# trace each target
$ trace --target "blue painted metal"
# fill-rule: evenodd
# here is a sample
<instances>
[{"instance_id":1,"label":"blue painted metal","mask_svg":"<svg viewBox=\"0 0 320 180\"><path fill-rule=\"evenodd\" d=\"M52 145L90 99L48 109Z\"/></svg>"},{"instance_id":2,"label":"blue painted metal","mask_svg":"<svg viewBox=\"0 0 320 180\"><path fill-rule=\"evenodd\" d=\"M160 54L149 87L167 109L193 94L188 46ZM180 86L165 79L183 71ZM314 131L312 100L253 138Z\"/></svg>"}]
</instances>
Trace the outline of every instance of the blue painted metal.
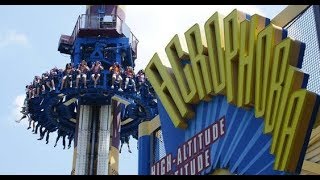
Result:
<instances>
[{"instance_id":1,"label":"blue painted metal","mask_svg":"<svg viewBox=\"0 0 320 180\"><path fill-rule=\"evenodd\" d=\"M153 100L151 95L147 94L128 93L101 87L97 88L92 87L87 89L81 89L67 88L53 92L48 92L45 94L29 100L29 112L33 120L40 124L38 125L46 128L50 126L61 127L66 128L70 133L74 133L75 127L75 123L69 120L72 118L76 120L76 112L74 112L78 105L77 103L73 103L68 106L64 105L68 100L74 98L78 99L79 104L87 104L110 105L110 100L112 96L117 95L129 102L131 102L123 112L123 120L130 118L135 119L121 128L121 133L125 136L133 135L136 139L138 126L142 121L149 120L156 116L158 114L157 103Z\"/></svg>"},{"instance_id":2,"label":"blue painted metal","mask_svg":"<svg viewBox=\"0 0 320 180\"><path fill-rule=\"evenodd\" d=\"M150 174L151 160L151 153L150 149L151 145L151 136L147 135L143 136L141 136L138 141L139 154L138 165L138 174L141 175L148 175Z\"/></svg>"},{"instance_id":3,"label":"blue painted metal","mask_svg":"<svg viewBox=\"0 0 320 180\"><path fill-rule=\"evenodd\" d=\"M263 133L263 119L259 118L255 118L253 109L238 108L235 106L227 103L226 97L219 95L214 97L212 101L208 102L201 102L196 108L196 116L192 119L188 121L188 128L185 130L174 128L172 122L159 99L158 102L159 112L164 143L167 154L171 153L173 158L176 157L178 147L198 133L202 131L211 124L217 121L222 117L225 117L225 126L226 131L225 135L219 138L216 142L211 145L210 152L210 166L201 173L206 174L212 173L216 169L222 168L227 169L231 172L237 174L271 174L278 175L284 172L273 170L274 155L270 154L271 140L271 135ZM174 173L175 164L172 165Z\"/></svg>"}]
</instances>

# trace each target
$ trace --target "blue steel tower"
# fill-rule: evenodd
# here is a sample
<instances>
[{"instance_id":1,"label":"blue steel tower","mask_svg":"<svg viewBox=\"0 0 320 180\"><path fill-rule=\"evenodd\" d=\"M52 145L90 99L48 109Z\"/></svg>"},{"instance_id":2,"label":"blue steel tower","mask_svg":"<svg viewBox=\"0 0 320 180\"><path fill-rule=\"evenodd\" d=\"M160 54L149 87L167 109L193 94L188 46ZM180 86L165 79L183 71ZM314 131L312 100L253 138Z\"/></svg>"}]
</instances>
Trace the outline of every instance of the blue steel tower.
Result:
<instances>
[{"instance_id":1,"label":"blue steel tower","mask_svg":"<svg viewBox=\"0 0 320 180\"><path fill-rule=\"evenodd\" d=\"M107 70L116 62L122 65L124 70L128 66L134 67L134 62L137 56L137 47L138 41L125 22L125 17L124 6L112 5L95 5L91 6L87 6L86 13L79 16L71 36L62 35L59 42L58 50L62 53L71 55L71 62L75 65L79 64L84 59L89 65L96 61L100 61L105 69L102 73L101 80L101 84L91 92L84 89L83 96L79 98L79 112L76 125L76 129L73 167L72 174L101 174L118 174L118 151L120 136L121 111L125 111L125 107L129 102L120 98L129 93L125 92L119 96L113 96L119 92L110 91L110 72ZM132 135L137 134L137 129ZM128 136L131 134L123 135Z\"/></svg>"}]
</instances>

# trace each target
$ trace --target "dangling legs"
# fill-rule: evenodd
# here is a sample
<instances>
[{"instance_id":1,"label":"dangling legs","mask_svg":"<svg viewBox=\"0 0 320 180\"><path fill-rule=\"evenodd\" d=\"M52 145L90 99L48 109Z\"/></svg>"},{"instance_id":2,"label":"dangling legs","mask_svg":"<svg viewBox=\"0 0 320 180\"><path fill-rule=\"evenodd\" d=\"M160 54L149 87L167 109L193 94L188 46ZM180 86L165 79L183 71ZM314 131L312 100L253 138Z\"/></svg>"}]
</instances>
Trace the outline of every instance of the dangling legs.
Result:
<instances>
[{"instance_id":1,"label":"dangling legs","mask_svg":"<svg viewBox=\"0 0 320 180\"><path fill-rule=\"evenodd\" d=\"M36 131L35 130L35 121L33 121L32 125L33 123L33 127L32 132ZM32 121L32 120L31 119L31 121Z\"/></svg>"},{"instance_id":2,"label":"dangling legs","mask_svg":"<svg viewBox=\"0 0 320 180\"><path fill-rule=\"evenodd\" d=\"M132 153L130 149L129 143L127 143L128 148L128 152L131 153Z\"/></svg>"},{"instance_id":3,"label":"dangling legs","mask_svg":"<svg viewBox=\"0 0 320 180\"><path fill-rule=\"evenodd\" d=\"M78 76L77 74L76 81L76 88L78 88L79 80L81 76L80 73Z\"/></svg>"},{"instance_id":4,"label":"dangling legs","mask_svg":"<svg viewBox=\"0 0 320 180\"><path fill-rule=\"evenodd\" d=\"M29 127L26 129L30 129L31 127L32 120L29 119Z\"/></svg>"},{"instance_id":5,"label":"dangling legs","mask_svg":"<svg viewBox=\"0 0 320 180\"><path fill-rule=\"evenodd\" d=\"M42 94L45 94L45 85L40 86L42 87Z\"/></svg>"},{"instance_id":6,"label":"dangling legs","mask_svg":"<svg viewBox=\"0 0 320 180\"><path fill-rule=\"evenodd\" d=\"M32 94L31 98L34 98L36 95L36 88L33 88L32 90Z\"/></svg>"},{"instance_id":7,"label":"dangling legs","mask_svg":"<svg viewBox=\"0 0 320 180\"><path fill-rule=\"evenodd\" d=\"M39 121L36 126L34 134L37 134L38 129L40 126Z\"/></svg>"},{"instance_id":8,"label":"dangling legs","mask_svg":"<svg viewBox=\"0 0 320 180\"><path fill-rule=\"evenodd\" d=\"M120 148L119 153L121 153L121 148L122 150L123 143L121 141L121 145Z\"/></svg>"},{"instance_id":9,"label":"dangling legs","mask_svg":"<svg viewBox=\"0 0 320 180\"><path fill-rule=\"evenodd\" d=\"M44 130L41 129L44 127L40 127L40 138L37 140L42 140L46 131L46 129Z\"/></svg>"},{"instance_id":10,"label":"dangling legs","mask_svg":"<svg viewBox=\"0 0 320 180\"><path fill-rule=\"evenodd\" d=\"M55 91L55 84L53 79L51 80L52 90Z\"/></svg>"},{"instance_id":11,"label":"dangling legs","mask_svg":"<svg viewBox=\"0 0 320 180\"><path fill-rule=\"evenodd\" d=\"M131 136L126 136L125 139L124 138L126 145L127 143L128 148L128 152L131 153L132 153L130 149L129 143L130 137Z\"/></svg>"},{"instance_id":12,"label":"dangling legs","mask_svg":"<svg viewBox=\"0 0 320 180\"><path fill-rule=\"evenodd\" d=\"M69 87L72 88L72 75L69 75L68 77Z\"/></svg>"},{"instance_id":13,"label":"dangling legs","mask_svg":"<svg viewBox=\"0 0 320 180\"><path fill-rule=\"evenodd\" d=\"M94 82L95 86L95 88L98 83L100 76L100 74L97 74L97 76Z\"/></svg>"},{"instance_id":14,"label":"dangling legs","mask_svg":"<svg viewBox=\"0 0 320 180\"><path fill-rule=\"evenodd\" d=\"M59 129L58 131L58 135L56 139L56 141L54 147L56 147L59 140L61 136Z\"/></svg>"},{"instance_id":15,"label":"dangling legs","mask_svg":"<svg viewBox=\"0 0 320 180\"><path fill-rule=\"evenodd\" d=\"M28 90L29 96L28 98L31 99L32 98L33 90L28 89L30 90Z\"/></svg>"},{"instance_id":16,"label":"dangling legs","mask_svg":"<svg viewBox=\"0 0 320 180\"><path fill-rule=\"evenodd\" d=\"M119 87L118 91L122 92L123 91L121 87L122 85L122 80L123 80L120 74L118 75L117 76L117 77L119 81Z\"/></svg>"},{"instance_id":17,"label":"dangling legs","mask_svg":"<svg viewBox=\"0 0 320 180\"><path fill-rule=\"evenodd\" d=\"M136 86L135 82L133 78L130 79L133 86L134 92L136 92Z\"/></svg>"},{"instance_id":18,"label":"dangling legs","mask_svg":"<svg viewBox=\"0 0 320 180\"><path fill-rule=\"evenodd\" d=\"M63 135L63 149L65 149L65 144L66 146L65 142L65 139L66 135Z\"/></svg>"},{"instance_id":19,"label":"dangling legs","mask_svg":"<svg viewBox=\"0 0 320 180\"><path fill-rule=\"evenodd\" d=\"M38 85L38 86L36 89L36 93L35 97L38 97L39 95L40 87L39 87L41 85Z\"/></svg>"},{"instance_id":20,"label":"dangling legs","mask_svg":"<svg viewBox=\"0 0 320 180\"><path fill-rule=\"evenodd\" d=\"M64 87L65 80L67 76L64 76L62 79L60 90L62 90Z\"/></svg>"},{"instance_id":21,"label":"dangling legs","mask_svg":"<svg viewBox=\"0 0 320 180\"><path fill-rule=\"evenodd\" d=\"M74 137L72 133L70 136L69 134L69 140L68 149L71 148L71 143Z\"/></svg>"},{"instance_id":22,"label":"dangling legs","mask_svg":"<svg viewBox=\"0 0 320 180\"><path fill-rule=\"evenodd\" d=\"M113 74L112 76L112 80L111 89L114 89L114 83L116 79L116 74Z\"/></svg>"},{"instance_id":23,"label":"dangling legs","mask_svg":"<svg viewBox=\"0 0 320 180\"><path fill-rule=\"evenodd\" d=\"M129 80L128 76L125 80L125 85L124 89L128 89L127 88L129 82Z\"/></svg>"},{"instance_id":24,"label":"dangling legs","mask_svg":"<svg viewBox=\"0 0 320 180\"><path fill-rule=\"evenodd\" d=\"M52 85L51 87L50 82L47 81L46 84L48 88L49 86L50 91L52 91Z\"/></svg>"},{"instance_id":25,"label":"dangling legs","mask_svg":"<svg viewBox=\"0 0 320 180\"><path fill-rule=\"evenodd\" d=\"M85 74L82 75L83 80L84 88L87 88L86 83L86 79L87 75Z\"/></svg>"},{"instance_id":26,"label":"dangling legs","mask_svg":"<svg viewBox=\"0 0 320 180\"><path fill-rule=\"evenodd\" d=\"M96 87L96 85L95 74L92 74L91 77L94 82L94 87Z\"/></svg>"},{"instance_id":27,"label":"dangling legs","mask_svg":"<svg viewBox=\"0 0 320 180\"><path fill-rule=\"evenodd\" d=\"M49 142L49 136L50 132L47 130L46 129L47 134L46 139L46 144L50 143Z\"/></svg>"}]
</instances>

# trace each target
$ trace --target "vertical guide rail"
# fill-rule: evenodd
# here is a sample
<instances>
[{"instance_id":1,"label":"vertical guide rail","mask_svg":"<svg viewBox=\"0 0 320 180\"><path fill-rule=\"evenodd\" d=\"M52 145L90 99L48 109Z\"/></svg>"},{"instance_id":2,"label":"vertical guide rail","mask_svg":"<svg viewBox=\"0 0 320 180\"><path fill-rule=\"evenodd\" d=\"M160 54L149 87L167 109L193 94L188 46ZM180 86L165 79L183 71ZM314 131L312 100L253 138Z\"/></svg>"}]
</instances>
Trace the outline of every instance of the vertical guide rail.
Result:
<instances>
[{"instance_id":1,"label":"vertical guide rail","mask_svg":"<svg viewBox=\"0 0 320 180\"><path fill-rule=\"evenodd\" d=\"M79 114L81 107L82 109L82 106L78 106L76 111L78 112L77 114L77 118L74 137L74 144L73 157L72 168L71 175L75 175L76 174L75 169L76 169L76 165L77 161L76 162L77 154L78 135L79 127L79 122L80 112Z\"/></svg>"},{"instance_id":2,"label":"vertical guide rail","mask_svg":"<svg viewBox=\"0 0 320 180\"><path fill-rule=\"evenodd\" d=\"M78 175L83 175L88 174L87 170L88 164L88 153L89 147L88 145L90 141L89 136L91 132L89 125L91 124L90 121L91 110L90 106L85 105L81 105L79 114L80 113L78 121L79 121L78 133L77 136L78 136L77 143L76 159L76 163L75 174Z\"/></svg>"},{"instance_id":3,"label":"vertical guide rail","mask_svg":"<svg viewBox=\"0 0 320 180\"><path fill-rule=\"evenodd\" d=\"M88 173L89 175L93 175L96 174L96 163L97 152L96 148L98 141L97 142L98 137L98 133L99 129L98 130L99 112L99 107L97 106L91 106L91 126L90 124L91 134L89 135L90 139L90 143L88 155L89 157L89 164Z\"/></svg>"},{"instance_id":4,"label":"vertical guide rail","mask_svg":"<svg viewBox=\"0 0 320 180\"><path fill-rule=\"evenodd\" d=\"M121 113L121 111L125 105L113 100L111 105L96 106L80 105L79 108L79 116L77 121L76 140L74 151L72 175L118 175L119 146L120 142Z\"/></svg>"},{"instance_id":5,"label":"vertical guide rail","mask_svg":"<svg viewBox=\"0 0 320 180\"><path fill-rule=\"evenodd\" d=\"M110 129L112 120L111 105L105 105L100 107L100 114L99 121L100 119L99 136L98 152L97 165L97 175L107 175L108 173L108 167L109 157L108 159L110 144Z\"/></svg>"}]
</instances>

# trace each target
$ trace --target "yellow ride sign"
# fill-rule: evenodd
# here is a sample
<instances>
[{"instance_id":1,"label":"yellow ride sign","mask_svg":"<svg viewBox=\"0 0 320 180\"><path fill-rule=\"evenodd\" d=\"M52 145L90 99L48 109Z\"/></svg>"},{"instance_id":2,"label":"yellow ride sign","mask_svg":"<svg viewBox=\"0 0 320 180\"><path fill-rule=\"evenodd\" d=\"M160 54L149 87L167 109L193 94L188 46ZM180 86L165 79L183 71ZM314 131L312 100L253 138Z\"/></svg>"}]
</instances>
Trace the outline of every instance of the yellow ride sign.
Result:
<instances>
[{"instance_id":1,"label":"yellow ride sign","mask_svg":"<svg viewBox=\"0 0 320 180\"><path fill-rule=\"evenodd\" d=\"M213 14L204 25L206 42L202 36L199 25L195 25L185 32L185 38L187 43L188 53L182 48L178 35L174 36L165 49L172 68L164 67L157 53L152 58L145 71L158 96L176 128L187 128L187 121L194 117L195 113L192 105L197 104L201 101L210 101L215 95L222 94L226 96L228 101L240 108L255 107L255 117L264 119L264 133L272 133L272 144L270 152L275 155L274 169L283 171L294 172L300 157L300 153L306 137L312 114L316 101L317 95L305 89L308 75L300 71L298 67L302 60L303 48L301 42L290 38L282 38L285 30L272 24L266 25L266 18L255 14L247 21L245 13L235 10L224 18L218 13Z\"/></svg>"}]
</instances>

